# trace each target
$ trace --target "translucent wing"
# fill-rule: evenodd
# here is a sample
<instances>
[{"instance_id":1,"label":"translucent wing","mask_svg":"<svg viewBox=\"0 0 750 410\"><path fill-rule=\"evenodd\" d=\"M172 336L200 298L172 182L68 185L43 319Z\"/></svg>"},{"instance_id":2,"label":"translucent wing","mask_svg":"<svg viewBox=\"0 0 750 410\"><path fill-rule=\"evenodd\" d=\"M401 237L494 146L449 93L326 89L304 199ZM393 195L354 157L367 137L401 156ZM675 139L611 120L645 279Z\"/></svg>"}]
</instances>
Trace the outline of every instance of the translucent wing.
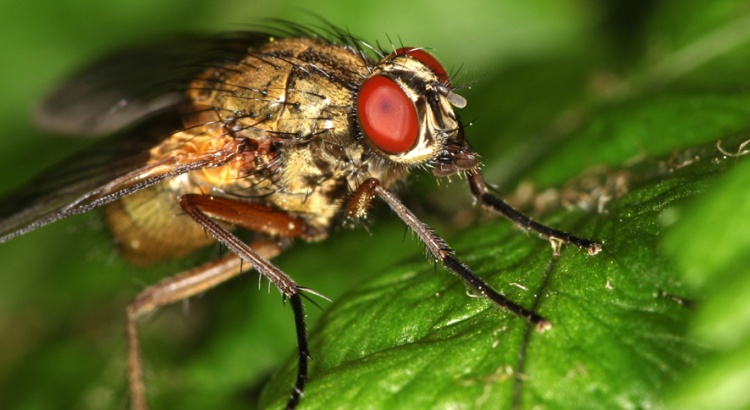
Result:
<instances>
[{"instance_id":1,"label":"translucent wing","mask_svg":"<svg viewBox=\"0 0 750 410\"><path fill-rule=\"evenodd\" d=\"M201 168L219 166L235 154L237 147L229 145L220 151L194 155L189 158L168 157L156 163L149 162L149 150L174 133L184 128L180 108L185 102L184 92L194 77L209 67L239 60L259 42L268 40L268 35L257 33L236 33L213 38L193 39L134 49L109 57L78 73L51 94L38 111L38 120L43 127L60 132L94 135L120 131L46 171L23 187L0 198L0 243L70 215L82 213L170 177Z\"/></svg>"},{"instance_id":2,"label":"translucent wing","mask_svg":"<svg viewBox=\"0 0 750 410\"><path fill-rule=\"evenodd\" d=\"M152 45L132 48L109 56L76 73L66 80L45 99L36 112L36 121L41 128L51 131L80 136L109 134L157 113L172 109L184 101L184 90L189 81L209 67L242 58L248 48L268 39L268 34L249 32L227 34L210 38L191 38L185 37Z\"/></svg>"},{"instance_id":3,"label":"translucent wing","mask_svg":"<svg viewBox=\"0 0 750 410\"><path fill-rule=\"evenodd\" d=\"M176 130L163 116L152 119L158 120L158 124L151 121L128 132L114 136L46 171L18 191L10 193L0 200L0 243L65 217L87 211L118 199L125 195L147 187L174 176L195 170L223 165L239 151L240 140L214 151L187 156L177 155L154 162L149 162L148 148L153 147L156 143Z\"/></svg>"}]
</instances>

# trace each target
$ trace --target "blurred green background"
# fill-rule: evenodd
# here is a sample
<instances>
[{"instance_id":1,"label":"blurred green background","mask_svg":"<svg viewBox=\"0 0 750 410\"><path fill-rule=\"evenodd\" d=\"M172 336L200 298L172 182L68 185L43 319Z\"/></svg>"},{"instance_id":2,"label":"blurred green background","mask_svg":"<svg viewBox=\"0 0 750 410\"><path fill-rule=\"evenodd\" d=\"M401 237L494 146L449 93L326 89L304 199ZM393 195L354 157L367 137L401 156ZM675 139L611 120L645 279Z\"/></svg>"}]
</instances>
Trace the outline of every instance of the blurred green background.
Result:
<instances>
[{"instance_id":1,"label":"blurred green background","mask_svg":"<svg viewBox=\"0 0 750 410\"><path fill-rule=\"evenodd\" d=\"M720 93L747 89L749 82L741 79L747 52L692 71L688 83L681 81L679 52L706 32L720 32L722 24L742 22L747 9L741 2L724 1L699 13L689 10L702 2L544 0L524 1L320 1L313 3L282 1L68 1L41 1L0 5L0 91L0 124L5 134L0 140L0 194L9 191L49 164L88 144L86 140L61 138L36 131L30 119L34 104L66 73L117 47L151 40L180 31L225 31L245 28L268 17L315 24L314 13L368 41L430 47L448 69L461 69L456 81L472 87L462 93L470 101L461 118L476 123L467 130L473 146L482 154L488 178L510 193L521 179L532 179L541 188L560 185L590 166L606 163L614 167L640 155L666 155L681 146L673 141L684 138L687 144L709 141L717 133L701 133L706 120L697 119L693 128L687 123L675 139L639 135L642 141L599 151L582 144L562 148L550 162L550 153L585 122L592 111L606 115L610 107L637 110L663 91L662 84L672 82L669 97L678 100L685 90L710 89ZM136 269L119 260L100 221L93 215L82 215L54 224L0 246L0 409L126 408L124 308L140 289L219 251L211 249L193 259L172 262L148 269ZM181 305L168 308L142 322L143 344L155 408L246 408L256 402L264 382L288 358L294 347L292 317L275 290L258 289L255 273ZM386 212L379 212L368 230L340 231L321 244L300 244L277 260L280 266L300 283L333 298L405 259L418 258L422 248L412 240L402 241L403 227ZM438 188L428 175L417 177L405 200L449 241L476 220L473 212L459 211L472 204L466 189L459 183ZM742 27L704 47L695 61L745 38ZM680 114L647 110L642 122L680 119ZM589 141L604 144L601 130L589 130ZM308 309L313 323L321 312L312 305ZM657 131L671 133L667 123Z\"/></svg>"}]
</instances>

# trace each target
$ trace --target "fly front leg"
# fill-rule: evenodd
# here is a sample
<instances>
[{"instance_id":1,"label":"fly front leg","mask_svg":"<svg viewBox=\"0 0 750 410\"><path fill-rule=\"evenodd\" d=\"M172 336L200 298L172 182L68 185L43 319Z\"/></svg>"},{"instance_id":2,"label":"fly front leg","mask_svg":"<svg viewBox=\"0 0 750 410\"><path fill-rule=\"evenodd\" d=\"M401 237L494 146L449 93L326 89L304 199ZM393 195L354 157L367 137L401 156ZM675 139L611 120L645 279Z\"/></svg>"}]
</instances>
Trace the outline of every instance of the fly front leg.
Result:
<instances>
[{"instance_id":1,"label":"fly front leg","mask_svg":"<svg viewBox=\"0 0 750 410\"><path fill-rule=\"evenodd\" d=\"M517 210L498 197L488 192L486 183L481 173L475 169L466 171L468 178L471 191L474 196L486 207L494 211L499 213L523 229L528 230L532 230L552 241L554 250L559 248L554 243L570 243L578 247L586 250L589 255L594 255L598 253L602 250L602 245L595 241L583 238L577 236L539 223Z\"/></svg>"},{"instance_id":2,"label":"fly front leg","mask_svg":"<svg viewBox=\"0 0 750 410\"><path fill-rule=\"evenodd\" d=\"M377 179L369 179L360 185L347 204L346 209L350 218L363 218L375 197L379 198L386 202L390 207L422 241L433 256L447 269L453 273L478 294L487 298L500 307L522 318L532 324L539 332L551 328L550 322L535 312L527 309L515 303L496 291L474 273L455 256L455 252L449 247L445 241L420 220L389 191L383 187Z\"/></svg>"},{"instance_id":3,"label":"fly front leg","mask_svg":"<svg viewBox=\"0 0 750 410\"><path fill-rule=\"evenodd\" d=\"M253 242L249 246L216 221L222 221L261 233L283 238L311 238L316 232L303 221L287 214L261 205L247 203L236 200L199 195L186 195L181 198L180 205L186 213L222 244L234 253L220 259L163 280L140 293L127 308L128 361L131 407L135 410L148 410L147 397L143 377L143 371L137 322L139 318L161 307L199 294L251 269L255 269L272 282L290 302L295 318L295 327L297 332L299 363L298 376L288 402L288 408L293 408L299 402L307 376L307 362L309 358L304 309L301 298L300 286L268 260L278 255L284 249L279 241L270 239Z\"/></svg>"}]
</instances>

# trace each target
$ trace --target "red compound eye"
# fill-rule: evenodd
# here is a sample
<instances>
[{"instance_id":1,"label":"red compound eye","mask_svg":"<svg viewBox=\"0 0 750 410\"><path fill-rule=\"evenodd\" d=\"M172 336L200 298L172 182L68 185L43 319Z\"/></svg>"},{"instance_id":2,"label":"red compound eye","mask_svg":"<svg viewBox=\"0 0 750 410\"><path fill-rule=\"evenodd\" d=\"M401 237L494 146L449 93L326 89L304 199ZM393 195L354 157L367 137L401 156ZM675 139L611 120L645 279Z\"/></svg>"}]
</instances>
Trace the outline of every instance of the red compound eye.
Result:
<instances>
[{"instance_id":1,"label":"red compound eye","mask_svg":"<svg viewBox=\"0 0 750 410\"><path fill-rule=\"evenodd\" d=\"M396 50L393 54L396 55L407 55L420 61L429 67L438 77L442 83L447 85L450 84L449 76L444 68L435 57L421 49L410 47L404 47Z\"/></svg>"},{"instance_id":2,"label":"red compound eye","mask_svg":"<svg viewBox=\"0 0 750 410\"><path fill-rule=\"evenodd\" d=\"M397 83L387 77L376 75L365 81L360 90L357 101L357 115L359 123L364 133L376 147L389 154L399 154L405 152L414 146L418 138L419 128L417 113L414 104Z\"/></svg>"}]
</instances>

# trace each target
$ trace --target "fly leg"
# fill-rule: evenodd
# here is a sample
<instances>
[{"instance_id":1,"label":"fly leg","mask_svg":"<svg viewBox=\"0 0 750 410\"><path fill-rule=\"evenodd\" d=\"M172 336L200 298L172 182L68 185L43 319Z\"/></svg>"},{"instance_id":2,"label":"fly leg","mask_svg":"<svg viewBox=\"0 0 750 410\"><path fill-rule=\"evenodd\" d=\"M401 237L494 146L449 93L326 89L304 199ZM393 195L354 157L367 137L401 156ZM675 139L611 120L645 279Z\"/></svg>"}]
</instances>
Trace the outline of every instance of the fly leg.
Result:
<instances>
[{"instance_id":1,"label":"fly leg","mask_svg":"<svg viewBox=\"0 0 750 410\"><path fill-rule=\"evenodd\" d=\"M137 321L141 318L161 307L190 297L205 291L246 271L253 268L247 264L242 266L242 259L232 254L165 279L143 290L129 305L127 309L128 370L131 405L132 410L144 410L148 409L146 392L143 377L143 367L141 355L139 333ZM267 243L254 243L250 246L269 259L281 251L275 242L269 241Z\"/></svg>"},{"instance_id":2,"label":"fly leg","mask_svg":"<svg viewBox=\"0 0 750 410\"><path fill-rule=\"evenodd\" d=\"M377 179L367 179L357 190L350 199L346 206L347 214L353 218L360 218L364 217L374 198L378 197L387 203L390 207L422 241L433 256L446 268L460 278L472 289L480 295L487 298L500 307L524 319L533 325L539 332L551 328L550 322L535 312L527 309L515 303L497 292L455 257L455 252L449 247L445 241L422 222L388 190L383 187Z\"/></svg>"},{"instance_id":3,"label":"fly leg","mask_svg":"<svg viewBox=\"0 0 750 410\"><path fill-rule=\"evenodd\" d=\"M143 370L137 324L138 319L160 307L188 298L214 287L242 273L254 268L276 285L285 297L289 298L295 318L298 343L299 365L298 376L286 407L293 408L297 404L301 396L307 376L307 362L309 355L306 332L304 308L300 294L301 288L288 276L268 261L283 250L282 245L276 240L255 241L249 246L216 221L221 221L275 237L312 239L319 235L303 221L287 214L264 206L230 199L191 194L181 197L180 205L186 213L222 244L234 253L220 259L170 277L146 289L137 296L127 309L128 360L131 406L133 410L148 410L147 397L143 380Z\"/></svg>"},{"instance_id":4,"label":"fly leg","mask_svg":"<svg viewBox=\"0 0 750 410\"><path fill-rule=\"evenodd\" d=\"M527 230L530 229L547 238L558 243L570 243L578 247L586 250L589 255L594 255L602 250L602 245L597 242L570 234L539 223L515 209L498 197L488 192L486 183L481 173L475 169L467 171L471 192L484 206L494 211L499 213L520 227Z\"/></svg>"}]
</instances>

